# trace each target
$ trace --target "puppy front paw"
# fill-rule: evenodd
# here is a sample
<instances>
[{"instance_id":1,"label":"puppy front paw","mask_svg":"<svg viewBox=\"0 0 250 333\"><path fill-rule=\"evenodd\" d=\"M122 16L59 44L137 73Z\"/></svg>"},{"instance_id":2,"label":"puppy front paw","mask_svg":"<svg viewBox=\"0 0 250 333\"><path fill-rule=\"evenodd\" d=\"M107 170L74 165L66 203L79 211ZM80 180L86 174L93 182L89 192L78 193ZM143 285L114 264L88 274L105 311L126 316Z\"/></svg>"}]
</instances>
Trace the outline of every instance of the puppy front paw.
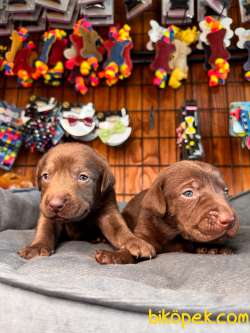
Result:
<instances>
[{"instance_id":1,"label":"puppy front paw","mask_svg":"<svg viewBox=\"0 0 250 333\"><path fill-rule=\"evenodd\" d=\"M123 246L122 248L128 250L132 256L133 256L137 258L150 258L150 259L156 256L156 251L154 247L152 245L145 241L141 239L137 238L132 238L126 242Z\"/></svg>"},{"instance_id":2,"label":"puppy front paw","mask_svg":"<svg viewBox=\"0 0 250 333\"><path fill-rule=\"evenodd\" d=\"M220 255L230 255L234 254L234 252L231 248L225 247L220 248L215 247L213 248L203 247L199 247L197 248L196 249L196 253L199 254L203 254Z\"/></svg>"},{"instance_id":3,"label":"puppy front paw","mask_svg":"<svg viewBox=\"0 0 250 333\"><path fill-rule=\"evenodd\" d=\"M135 261L133 257L126 251L119 251L115 252L104 250L97 250L95 256L96 261L100 264L104 265L113 264L131 264L135 263Z\"/></svg>"},{"instance_id":4,"label":"puppy front paw","mask_svg":"<svg viewBox=\"0 0 250 333\"><path fill-rule=\"evenodd\" d=\"M224 247L219 249L219 254L224 255L233 255L235 253L233 249L232 248Z\"/></svg>"},{"instance_id":5,"label":"puppy front paw","mask_svg":"<svg viewBox=\"0 0 250 333\"><path fill-rule=\"evenodd\" d=\"M24 257L22 258L28 259L28 260L33 258L37 256L50 256L53 252L52 250L48 248L41 245L35 245L31 246L28 246L24 248L17 252L19 256Z\"/></svg>"}]
</instances>

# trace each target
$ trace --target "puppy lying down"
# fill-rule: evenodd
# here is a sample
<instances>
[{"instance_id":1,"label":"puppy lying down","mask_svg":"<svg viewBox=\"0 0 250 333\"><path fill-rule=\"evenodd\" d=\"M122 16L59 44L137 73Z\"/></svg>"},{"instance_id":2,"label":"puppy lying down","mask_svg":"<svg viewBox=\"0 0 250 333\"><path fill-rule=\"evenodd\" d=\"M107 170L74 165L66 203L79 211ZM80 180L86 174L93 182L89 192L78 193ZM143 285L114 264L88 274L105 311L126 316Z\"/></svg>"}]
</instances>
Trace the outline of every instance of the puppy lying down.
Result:
<instances>
[{"instance_id":1,"label":"puppy lying down","mask_svg":"<svg viewBox=\"0 0 250 333\"><path fill-rule=\"evenodd\" d=\"M136 195L127 205L122 214L128 225L135 235L151 244L155 250L155 253L161 253L173 251L185 251L193 253L230 254L231 250L219 245L208 245L212 242L216 242L221 243L224 239L232 237L235 235L239 227L239 221L237 216L227 199L227 188L218 170L214 167L204 162L184 161L180 161L170 166L161 172L150 188ZM102 264L117 264L136 263L135 259L127 250L111 251L100 250L96 254L96 260Z\"/></svg>"},{"instance_id":2,"label":"puppy lying down","mask_svg":"<svg viewBox=\"0 0 250 333\"><path fill-rule=\"evenodd\" d=\"M34 240L30 245L19 251L19 256L30 259L36 256L48 256L54 252L57 243L61 240L81 240L94 241L102 235L117 249L126 249L132 256L145 257L155 256L155 251L153 247L145 241L137 238L128 227L118 209L115 197L114 186L115 180L106 161L92 149L80 143L68 143L61 144L51 149L40 161L37 168L37 182L41 192L40 215Z\"/></svg>"}]
</instances>

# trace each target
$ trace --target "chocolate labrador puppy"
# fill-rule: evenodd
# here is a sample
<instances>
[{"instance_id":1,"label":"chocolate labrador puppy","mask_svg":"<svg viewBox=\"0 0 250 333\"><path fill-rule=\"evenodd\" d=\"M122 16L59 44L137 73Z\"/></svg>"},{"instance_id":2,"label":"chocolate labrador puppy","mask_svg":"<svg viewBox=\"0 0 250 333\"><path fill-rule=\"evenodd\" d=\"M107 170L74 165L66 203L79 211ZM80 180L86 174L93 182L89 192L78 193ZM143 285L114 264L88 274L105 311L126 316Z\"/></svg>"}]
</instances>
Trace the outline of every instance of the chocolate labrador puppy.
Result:
<instances>
[{"instance_id":1,"label":"chocolate labrador puppy","mask_svg":"<svg viewBox=\"0 0 250 333\"><path fill-rule=\"evenodd\" d=\"M196 253L230 254L230 249L217 246L205 246L214 241L221 241L228 237L233 237L236 233L239 227L239 221L237 216L227 199L227 188L218 170L209 164L203 162L185 161L180 161L170 166L162 171L149 189L138 194L131 200L123 211L123 215L129 226L136 236L146 241L152 245L157 253L173 251L184 251ZM101 250L96 253L96 259L100 264L124 263L135 263L136 261L127 250L122 250L114 252Z\"/></svg>"},{"instance_id":2,"label":"chocolate labrador puppy","mask_svg":"<svg viewBox=\"0 0 250 333\"><path fill-rule=\"evenodd\" d=\"M20 256L25 258L30 259L36 256L48 256L54 252L56 245L59 240L82 240L93 241L102 235L117 249L125 248L132 256L145 257L150 257L155 255L153 246L144 241L137 238L130 230L118 210L114 189L114 185L115 181L107 162L92 149L83 144L77 143L65 143L52 148L49 152L42 157L37 167L37 182L41 192L40 216L39 218L35 237L32 243L18 252Z\"/></svg>"}]
</instances>

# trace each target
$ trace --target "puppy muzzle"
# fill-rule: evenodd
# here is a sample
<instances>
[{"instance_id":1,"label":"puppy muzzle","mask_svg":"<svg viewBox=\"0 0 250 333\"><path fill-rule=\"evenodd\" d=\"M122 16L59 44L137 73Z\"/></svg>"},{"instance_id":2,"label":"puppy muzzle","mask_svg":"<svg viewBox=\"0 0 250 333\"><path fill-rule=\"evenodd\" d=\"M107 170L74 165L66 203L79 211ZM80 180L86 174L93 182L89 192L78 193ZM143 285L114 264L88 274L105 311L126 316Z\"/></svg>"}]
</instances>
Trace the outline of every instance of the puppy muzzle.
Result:
<instances>
[{"instance_id":1,"label":"puppy muzzle","mask_svg":"<svg viewBox=\"0 0 250 333\"><path fill-rule=\"evenodd\" d=\"M42 199L41 205L41 209L45 217L57 222L67 222L67 221L71 222L81 220L89 214L90 210L90 206L87 202L83 202L79 200L74 200L68 195L57 195L55 196L48 196Z\"/></svg>"}]
</instances>

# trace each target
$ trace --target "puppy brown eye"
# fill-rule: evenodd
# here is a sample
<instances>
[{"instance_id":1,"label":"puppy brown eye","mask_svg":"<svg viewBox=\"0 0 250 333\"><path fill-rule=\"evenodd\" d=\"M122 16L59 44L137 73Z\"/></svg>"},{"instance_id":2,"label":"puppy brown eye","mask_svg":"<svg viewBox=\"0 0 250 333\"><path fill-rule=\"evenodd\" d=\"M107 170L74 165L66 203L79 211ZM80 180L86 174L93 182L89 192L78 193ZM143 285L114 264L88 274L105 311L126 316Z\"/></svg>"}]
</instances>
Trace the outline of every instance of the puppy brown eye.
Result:
<instances>
[{"instance_id":1,"label":"puppy brown eye","mask_svg":"<svg viewBox=\"0 0 250 333\"><path fill-rule=\"evenodd\" d=\"M79 176L79 180L83 182L86 182L89 178L86 174L82 174Z\"/></svg>"},{"instance_id":2,"label":"puppy brown eye","mask_svg":"<svg viewBox=\"0 0 250 333\"><path fill-rule=\"evenodd\" d=\"M45 181L47 181L49 177L48 173L44 173L41 175L41 179Z\"/></svg>"},{"instance_id":3,"label":"puppy brown eye","mask_svg":"<svg viewBox=\"0 0 250 333\"><path fill-rule=\"evenodd\" d=\"M228 195L229 193L229 189L227 187L223 189L225 190L224 191L225 195Z\"/></svg>"},{"instance_id":4,"label":"puppy brown eye","mask_svg":"<svg viewBox=\"0 0 250 333\"><path fill-rule=\"evenodd\" d=\"M192 197L193 195L193 191L189 190L186 191L181 194L186 197Z\"/></svg>"}]
</instances>

